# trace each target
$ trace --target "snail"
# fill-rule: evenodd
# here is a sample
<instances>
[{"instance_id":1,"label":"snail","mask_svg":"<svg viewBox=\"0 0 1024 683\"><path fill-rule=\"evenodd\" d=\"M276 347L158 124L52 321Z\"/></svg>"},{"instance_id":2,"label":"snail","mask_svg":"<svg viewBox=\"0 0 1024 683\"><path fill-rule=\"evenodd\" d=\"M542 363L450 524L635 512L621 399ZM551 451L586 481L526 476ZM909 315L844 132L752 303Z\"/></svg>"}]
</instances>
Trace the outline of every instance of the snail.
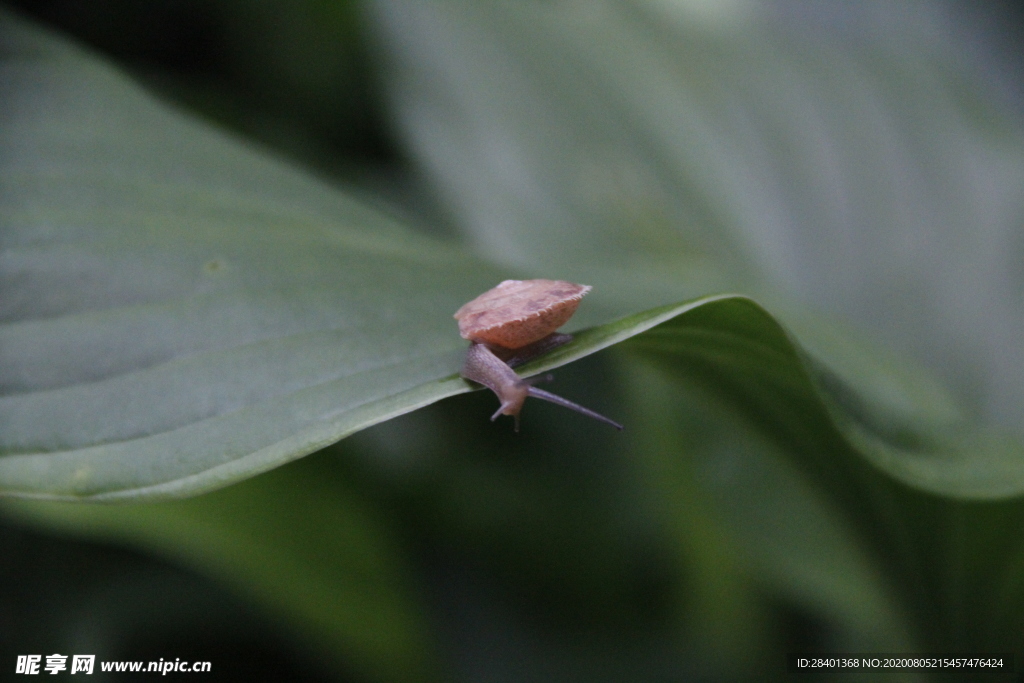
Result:
<instances>
[{"instance_id":1,"label":"snail","mask_svg":"<svg viewBox=\"0 0 1024 683\"><path fill-rule=\"evenodd\" d=\"M537 381L550 381L553 377L548 375L526 379L519 378L512 368L571 340L571 335L555 333L575 312L582 298L592 287L563 281L536 279L532 280L507 280L462 306L454 315L458 322L461 336L471 342L461 374L465 378L482 384L493 390L502 404L490 419L494 421L502 414L514 416L514 430L519 431L519 414L527 397L532 396L569 408L621 430L621 425L593 411L533 386Z\"/></svg>"}]
</instances>

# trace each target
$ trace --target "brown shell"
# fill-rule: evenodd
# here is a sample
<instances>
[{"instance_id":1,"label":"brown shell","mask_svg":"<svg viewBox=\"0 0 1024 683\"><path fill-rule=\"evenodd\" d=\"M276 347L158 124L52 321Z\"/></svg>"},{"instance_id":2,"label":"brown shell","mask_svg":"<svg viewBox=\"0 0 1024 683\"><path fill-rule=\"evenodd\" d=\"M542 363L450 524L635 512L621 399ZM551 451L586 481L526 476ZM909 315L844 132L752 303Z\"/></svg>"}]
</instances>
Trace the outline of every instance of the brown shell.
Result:
<instances>
[{"instance_id":1,"label":"brown shell","mask_svg":"<svg viewBox=\"0 0 1024 683\"><path fill-rule=\"evenodd\" d=\"M461 337L473 341L513 349L522 347L546 337L566 322L573 315L581 299L592 287L563 281L535 279L525 281L507 280L462 306L453 316L458 320Z\"/></svg>"}]
</instances>

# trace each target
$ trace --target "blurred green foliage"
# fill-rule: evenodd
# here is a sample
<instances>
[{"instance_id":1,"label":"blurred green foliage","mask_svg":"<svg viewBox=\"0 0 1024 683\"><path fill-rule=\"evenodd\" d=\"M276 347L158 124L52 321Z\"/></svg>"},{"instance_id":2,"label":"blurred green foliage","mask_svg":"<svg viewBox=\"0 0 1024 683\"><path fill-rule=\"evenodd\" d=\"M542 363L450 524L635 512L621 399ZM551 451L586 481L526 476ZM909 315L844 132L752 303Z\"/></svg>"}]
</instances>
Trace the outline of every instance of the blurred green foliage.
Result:
<instances>
[{"instance_id":1,"label":"blurred green foliage","mask_svg":"<svg viewBox=\"0 0 1024 683\"><path fill-rule=\"evenodd\" d=\"M95 652L100 659L194 658L213 661L216 680L787 680L785 652L1014 652L1023 666L1024 455L1012 423L1022 403L1012 389L1019 309L1005 285L1020 280L1019 235L1024 126L943 41L890 15L830 43L827 27L770 20L746 3L416 3L52 0L15 5L90 45L166 102L158 102L58 39L1 16L0 191L1 348L0 469L5 490L64 496L188 494L246 480L190 499L111 505L4 502L0 667L26 652ZM534 370L560 365L557 391L626 423L619 436L549 406L527 405L522 435L487 421L494 399L453 377L461 345L449 316L459 303L506 276L564 277L596 285L577 318L585 332ZM740 297L677 303L728 289L756 295L768 312ZM274 160L279 155L348 186L340 190ZM229 139L191 120L196 114L242 135ZM945 680L941 675L889 672L885 680ZM870 339L890 344L914 362L883 353ZM363 205L368 196L401 222ZM915 362L936 371L956 397Z\"/></svg>"}]
</instances>

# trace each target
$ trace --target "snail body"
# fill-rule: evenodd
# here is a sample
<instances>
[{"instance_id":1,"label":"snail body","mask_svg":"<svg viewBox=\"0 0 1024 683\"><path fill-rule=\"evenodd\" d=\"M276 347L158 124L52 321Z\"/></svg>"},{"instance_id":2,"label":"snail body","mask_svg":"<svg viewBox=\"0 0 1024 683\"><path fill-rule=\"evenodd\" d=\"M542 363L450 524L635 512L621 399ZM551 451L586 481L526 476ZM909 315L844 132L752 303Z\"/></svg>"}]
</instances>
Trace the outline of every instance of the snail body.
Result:
<instances>
[{"instance_id":1,"label":"snail body","mask_svg":"<svg viewBox=\"0 0 1024 683\"><path fill-rule=\"evenodd\" d=\"M491 418L493 422L500 414L513 415L518 432L519 415L526 398L532 396L566 407L622 430L621 425L593 411L533 386L536 382L552 380L551 375L522 379L514 373L513 367L571 340L571 335L558 334L556 330L572 316L582 298L592 287L561 281L537 279L524 281L507 280L461 307L453 316L458 320L461 336L471 342L461 373L463 377L487 386L499 397L501 405Z\"/></svg>"}]
</instances>

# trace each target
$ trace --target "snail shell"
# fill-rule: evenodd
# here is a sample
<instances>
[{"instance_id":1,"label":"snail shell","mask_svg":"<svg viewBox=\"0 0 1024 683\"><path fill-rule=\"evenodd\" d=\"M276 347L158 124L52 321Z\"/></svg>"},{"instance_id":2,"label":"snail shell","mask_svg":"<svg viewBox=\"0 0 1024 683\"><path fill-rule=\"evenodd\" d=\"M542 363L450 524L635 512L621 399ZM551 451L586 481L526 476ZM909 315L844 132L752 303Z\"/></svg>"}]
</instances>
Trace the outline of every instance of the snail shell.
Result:
<instances>
[{"instance_id":1,"label":"snail shell","mask_svg":"<svg viewBox=\"0 0 1024 683\"><path fill-rule=\"evenodd\" d=\"M583 296L591 290L590 286L555 280L535 279L531 280L506 280L461 307L454 315L458 322L461 336L473 342L489 344L509 349L521 348L546 337L568 321L576 310Z\"/></svg>"}]
</instances>

